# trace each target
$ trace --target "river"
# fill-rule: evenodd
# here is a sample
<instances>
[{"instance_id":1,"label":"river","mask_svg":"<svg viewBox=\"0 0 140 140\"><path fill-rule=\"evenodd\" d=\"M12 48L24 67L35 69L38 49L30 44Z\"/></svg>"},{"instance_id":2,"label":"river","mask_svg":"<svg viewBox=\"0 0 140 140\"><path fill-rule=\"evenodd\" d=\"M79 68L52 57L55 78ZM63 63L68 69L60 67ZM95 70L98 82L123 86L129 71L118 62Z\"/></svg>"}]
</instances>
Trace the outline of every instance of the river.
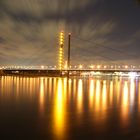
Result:
<instances>
[{"instance_id":1,"label":"river","mask_svg":"<svg viewBox=\"0 0 140 140\"><path fill-rule=\"evenodd\" d=\"M79 140L83 139L88 140L98 139L96 140L105 139L110 140L114 139L118 140L125 139L140 139L140 79L132 77L113 77L109 76L99 77L73 77L68 79L59 77L29 77L7 76L2 76L0 79L0 135L3 140L11 139L26 140Z\"/></svg>"}]
</instances>

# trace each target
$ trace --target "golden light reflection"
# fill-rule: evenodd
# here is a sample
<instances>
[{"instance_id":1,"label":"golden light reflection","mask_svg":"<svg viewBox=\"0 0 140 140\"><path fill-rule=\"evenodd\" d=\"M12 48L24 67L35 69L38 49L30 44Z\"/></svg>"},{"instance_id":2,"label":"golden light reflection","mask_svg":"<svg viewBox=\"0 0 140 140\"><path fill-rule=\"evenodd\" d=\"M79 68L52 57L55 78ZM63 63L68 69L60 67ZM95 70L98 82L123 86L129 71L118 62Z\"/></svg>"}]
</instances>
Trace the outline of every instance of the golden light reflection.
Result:
<instances>
[{"instance_id":1,"label":"golden light reflection","mask_svg":"<svg viewBox=\"0 0 140 140\"><path fill-rule=\"evenodd\" d=\"M68 79L68 96L67 96L70 100L71 92L72 94L71 89L72 83L72 79Z\"/></svg>"},{"instance_id":2,"label":"golden light reflection","mask_svg":"<svg viewBox=\"0 0 140 140\"><path fill-rule=\"evenodd\" d=\"M44 91L48 91L47 90L48 78L45 77L44 80Z\"/></svg>"},{"instance_id":3,"label":"golden light reflection","mask_svg":"<svg viewBox=\"0 0 140 140\"><path fill-rule=\"evenodd\" d=\"M48 95L49 93L49 98L50 98L52 91L52 78L49 78L49 87L48 88L49 92Z\"/></svg>"},{"instance_id":4,"label":"golden light reflection","mask_svg":"<svg viewBox=\"0 0 140 140\"><path fill-rule=\"evenodd\" d=\"M125 81L123 90L122 101L122 120L125 125L127 122L129 109L128 103L129 105L129 94L128 87L128 83L129 82Z\"/></svg>"},{"instance_id":5,"label":"golden light reflection","mask_svg":"<svg viewBox=\"0 0 140 140\"><path fill-rule=\"evenodd\" d=\"M42 77L40 80L40 94L39 95L41 96L39 96L40 110L41 114L45 113L44 112L44 79Z\"/></svg>"},{"instance_id":6,"label":"golden light reflection","mask_svg":"<svg viewBox=\"0 0 140 140\"><path fill-rule=\"evenodd\" d=\"M94 96L94 80L92 79L90 79L89 84L90 88L89 86L89 100L90 108L92 109L93 108Z\"/></svg>"},{"instance_id":7,"label":"golden light reflection","mask_svg":"<svg viewBox=\"0 0 140 140\"><path fill-rule=\"evenodd\" d=\"M56 92L56 88L57 80L58 79L54 78L53 85L53 94L57 93Z\"/></svg>"},{"instance_id":8,"label":"golden light reflection","mask_svg":"<svg viewBox=\"0 0 140 140\"><path fill-rule=\"evenodd\" d=\"M134 78L131 78L130 81L130 103L132 107L134 103L135 93L135 85Z\"/></svg>"},{"instance_id":9,"label":"golden light reflection","mask_svg":"<svg viewBox=\"0 0 140 140\"><path fill-rule=\"evenodd\" d=\"M121 87L120 84L121 86L121 81L116 81L116 92L117 104L119 101L121 88L120 90Z\"/></svg>"},{"instance_id":10,"label":"golden light reflection","mask_svg":"<svg viewBox=\"0 0 140 140\"><path fill-rule=\"evenodd\" d=\"M76 93L76 79L74 79L73 82L73 95L75 99Z\"/></svg>"},{"instance_id":11,"label":"golden light reflection","mask_svg":"<svg viewBox=\"0 0 140 140\"><path fill-rule=\"evenodd\" d=\"M54 131L57 136L58 137L62 137L64 133L64 129L65 119L64 115L65 113L65 105L63 91L63 87L62 80L63 79L59 78L57 83L57 87L55 99L54 118Z\"/></svg>"},{"instance_id":12,"label":"golden light reflection","mask_svg":"<svg viewBox=\"0 0 140 140\"><path fill-rule=\"evenodd\" d=\"M83 94L83 83L82 79L79 79L78 82L78 90L77 94L78 108L78 112L81 112L82 110Z\"/></svg>"},{"instance_id":13,"label":"golden light reflection","mask_svg":"<svg viewBox=\"0 0 140 140\"><path fill-rule=\"evenodd\" d=\"M138 108L140 114L140 80L138 83Z\"/></svg>"},{"instance_id":14,"label":"golden light reflection","mask_svg":"<svg viewBox=\"0 0 140 140\"><path fill-rule=\"evenodd\" d=\"M117 113L114 115L120 115L120 119L118 121L122 122L121 126L128 126L129 121L130 117L129 116L129 112L135 110L133 116L137 111L137 106L140 115L140 81L138 78L138 86L134 78L129 81L127 80L130 79L125 77L121 80L115 79L111 79L104 80L98 77L93 79L93 77L89 79L84 77L84 78L79 79L75 77L69 80L66 78L44 78L34 77L36 78L18 77L19 76L11 77L1 77L0 84L1 85L0 90L1 100L4 99L7 103L14 100L18 94L18 98L19 104L22 99L31 103L35 103L31 101L33 101L38 95L37 103L39 111L39 115L45 115L42 117L46 118L46 114L45 109L50 110L49 112L51 117L51 121L53 121L48 124L53 127L53 132L61 139L65 134L67 130L65 129L69 127L69 123L66 123L70 116L66 116L66 112L72 108L74 112L71 113L75 115L74 117L79 119L84 117L83 112L87 113L87 119L93 119L88 121L95 120L94 124L101 124L97 126L102 126L102 129L106 125L105 121L112 117L112 113ZM67 92L69 92L69 96L67 96ZM47 91L49 94L49 96L47 95ZM92 112L88 111L92 109ZM110 105L108 108L108 103ZM137 90L138 92L138 97L137 94ZM47 106L44 104L47 103ZM48 98L50 96L52 98ZM138 98L137 100L136 95Z\"/></svg>"},{"instance_id":15,"label":"golden light reflection","mask_svg":"<svg viewBox=\"0 0 140 140\"><path fill-rule=\"evenodd\" d=\"M19 94L19 90L20 86L19 88L20 84L20 80L19 77L17 77L16 82L16 98L18 99Z\"/></svg>"},{"instance_id":16,"label":"golden light reflection","mask_svg":"<svg viewBox=\"0 0 140 140\"><path fill-rule=\"evenodd\" d=\"M100 80L97 80L96 83L96 91L95 104L95 110L98 111L100 110L100 97L101 87Z\"/></svg>"},{"instance_id":17,"label":"golden light reflection","mask_svg":"<svg viewBox=\"0 0 140 140\"><path fill-rule=\"evenodd\" d=\"M34 86L33 83L33 78L30 78L29 91L30 97L33 91Z\"/></svg>"},{"instance_id":18,"label":"golden light reflection","mask_svg":"<svg viewBox=\"0 0 140 140\"><path fill-rule=\"evenodd\" d=\"M69 79L65 78L64 79L64 84L63 89L64 87L64 97L66 100L67 96L67 80Z\"/></svg>"},{"instance_id":19,"label":"golden light reflection","mask_svg":"<svg viewBox=\"0 0 140 140\"><path fill-rule=\"evenodd\" d=\"M110 103L112 106L113 98L113 81L110 81Z\"/></svg>"},{"instance_id":20,"label":"golden light reflection","mask_svg":"<svg viewBox=\"0 0 140 140\"><path fill-rule=\"evenodd\" d=\"M27 79L27 91L29 91L29 76Z\"/></svg>"},{"instance_id":21,"label":"golden light reflection","mask_svg":"<svg viewBox=\"0 0 140 140\"><path fill-rule=\"evenodd\" d=\"M107 94L106 81L104 79L103 83L102 96L102 110L106 109L107 105Z\"/></svg>"}]
</instances>

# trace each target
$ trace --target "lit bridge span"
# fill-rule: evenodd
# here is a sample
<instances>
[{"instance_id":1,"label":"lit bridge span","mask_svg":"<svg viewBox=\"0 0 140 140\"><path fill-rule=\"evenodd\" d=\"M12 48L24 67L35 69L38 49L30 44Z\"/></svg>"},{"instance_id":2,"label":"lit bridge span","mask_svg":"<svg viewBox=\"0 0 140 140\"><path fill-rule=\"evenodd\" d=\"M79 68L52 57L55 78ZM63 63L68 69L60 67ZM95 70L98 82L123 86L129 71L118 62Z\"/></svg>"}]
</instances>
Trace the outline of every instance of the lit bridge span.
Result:
<instances>
[{"instance_id":1,"label":"lit bridge span","mask_svg":"<svg viewBox=\"0 0 140 140\"><path fill-rule=\"evenodd\" d=\"M1 73L1 74L6 75L12 75L10 74L19 75L29 75L36 76L34 75L51 76L67 76L68 74L71 75L75 76L86 75L99 75L103 74L114 75L122 75L127 76L129 74L135 75L139 76L140 74L140 70L139 66L120 66L122 67L114 66L109 66L103 67L105 66L89 67L83 67L75 66L77 67L72 67L69 69L63 69L59 70L56 66L16 66L12 67L4 66L5 67L0 67Z\"/></svg>"},{"instance_id":2,"label":"lit bridge span","mask_svg":"<svg viewBox=\"0 0 140 140\"><path fill-rule=\"evenodd\" d=\"M110 65L100 64L98 65L94 64L88 65L86 66L81 64L79 65L73 65L71 62L71 33L68 34L68 44L67 55L67 59L64 60L64 39L65 35L63 31L61 31L59 35L58 54L57 66L44 66L46 65L38 66L13 66L15 65L7 66L0 66L0 75L8 75L12 74L19 75L29 75L36 76L34 75L53 76L59 76L80 75L98 75L102 74L117 75L129 75L129 73L133 75L135 74L135 75L139 76L140 74L140 65L134 66L136 65L130 65L118 64L114 63L112 59L107 57L103 57L109 60L110 63L111 61ZM92 42L75 37L72 39L77 39L82 41L87 42L93 45L98 45L98 47L103 47L111 51L113 51L125 55L123 54L130 56L135 56L126 53L126 52L105 46L103 44L99 44L95 42Z\"/></svg>"}]
</instances>

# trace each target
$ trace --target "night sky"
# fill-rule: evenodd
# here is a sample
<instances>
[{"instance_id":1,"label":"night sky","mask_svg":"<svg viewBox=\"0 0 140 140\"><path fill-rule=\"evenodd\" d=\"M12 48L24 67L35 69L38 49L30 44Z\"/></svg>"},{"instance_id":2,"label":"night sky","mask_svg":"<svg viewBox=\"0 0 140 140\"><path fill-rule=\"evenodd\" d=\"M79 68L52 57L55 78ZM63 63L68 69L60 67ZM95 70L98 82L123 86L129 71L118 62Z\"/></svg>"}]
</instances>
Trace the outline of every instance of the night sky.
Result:
<instances>
[{"instance_id":1,"label":"night sky","mask_svg":"<svg viewBox=\"0 0 140 140\"><path fill-rule=\"evenodd\" d=\"M82 63L87 64L140 64L140 3L136 0L0 0L0 65L57 65L58 39L59 32L62 30L65 32L65 37L70 31L72 33L71 52L71 62L73 65ZM67 50L67 37L65 40L65 53ZM66 58L66 52L65 55Z\"/></svg>"}]
</instances>

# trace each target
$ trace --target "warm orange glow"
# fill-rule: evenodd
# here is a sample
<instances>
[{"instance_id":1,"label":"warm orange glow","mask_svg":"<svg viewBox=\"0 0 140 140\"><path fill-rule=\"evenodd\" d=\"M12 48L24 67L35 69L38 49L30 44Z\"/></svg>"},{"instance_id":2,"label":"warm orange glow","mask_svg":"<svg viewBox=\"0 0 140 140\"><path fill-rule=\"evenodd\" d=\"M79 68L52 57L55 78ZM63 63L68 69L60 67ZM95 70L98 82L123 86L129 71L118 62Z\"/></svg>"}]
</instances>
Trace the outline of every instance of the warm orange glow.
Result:
<instances>
[{"instance_id":1,"label":"warm orange glow","mask_svg":"<svg viewBox=\"0 0 140 140\"><path fill-rule=\"evenodd\" d=\"M68 79L68 96L71 96L71 91L72 79Z\"/></svg>"},{"instance_id":2,"label":"warm orange glow","mask_svg":"<svg viewBox=\"0 0 140 140\"><path fill-rule=\"evenodd\" d=\"M18 99L19 93L19 84L20 86L19 82L19 78L18 76L16 83L17 83L16 88L16 96ZM9 82L10 84L10 81Z\"/></svg>"},{"instance_id":3,"label":"warm orange glow","mask_svg":"<svg viewBox=\"0 0 140 140\"><path fill-rule=\"evenodd\" d=\"M63 48L59 48L59 63L58 61L59 65L59 66L60 71L63 67Z\"/></svg>"},{"instance_id":4,"label":"warm orange glow","mask_svg":"<svg viewBox=\"0 0 140 140\"><path fill-rule=\"evenodd\" d=\"M124 86L122 98L122 120L124 124L125 125L126 125L128 117L128 113L129 109L128 105L129 103L129 97L128 92L129 94L128 89L128 83L129 82L125 81Z\"/></svg>"},{"instance_id":5,"label":"warm orange glow","mask_svg":"<svg viewBox=\"0 0 140 140\"><path fill-rule=\"evenodd\" d=\"M116 92L117 96L116 94L117 102L118 104L120 96L121 86L121 81L115 81L116 83L116 88L117 94Z\"/></svg>"},{"instance_id":6,"label":"warm orange glow","mask_svg":"<svg viewBox=\"0 0 140 140\"><path fill-rule=\"evenodd\" d=\"M129 68L128 67L128 65L125 65L125 69Z\"/></svg>"},{"instance_id":7,"label":"warm orange glow","mask_svg":"<svg viewBox=\"0 0 140 140\"><path fill-rule=\"evenodd\" d=\"M79 79L78 82L78 88L77 95L78 107L78 111L81 112L82 111L82 107L83 93L83 83L82 79Z\"/></svg>"},{"instance_id":8,"label":"warm orange glow","mask_svg":"<svg viewBox=\"0 0 140 140\"><path fill-rule=\"evenodd\" d=\"M99 80L97 80L96 83L96 91L95 104L95 110L98 111L100 110L100 99L101 101L100 97L100 94L101 90L100 92L101 88L101 85Z\"/></svg>"},{"instance_id":9,"label":"warm orange glow","mask_svg":"<svg viewBox=\"0 0 140 140\"><path fill-rule=\"evenodd\" d=\"M57 89L55 98L55 102L54 115L54 132L55 132L57 136L61 138L63 135L64 131L65 117L64 118L65 109L64 98L63 83L61 78L59 78L58 81L57 85Z\"/></svg>"},{"instance_id":10,"label":"warm orange glow","mask_svg":"<svg viewBox=\"0 0 140 140\"><path fill-rule=\"evenodd\" d=\"M40 80L40 98L39 96L40 109L41 114L45 113L44 112L44 82L42 77Z\"/></svg>"},{"instance_id":11,"label":"warm orange glow","mask_svg":"<svg viewBox=\"0 0 140 140\"><path fill-rule=\"evenodd\" d=\"M83 67L83 65L79 65L79 68L82 69Z\"/></svg>"},{"instance_id":12,"label":"warm orange glow","mask_svg":"<svg viewBox=\"0 0 140 140\"><path fill-rule=\"evenodd\" d=\"M63 85L64 95L64 99L67 99L67 85L68 87L67 83L68 79L66 78L63 79L63 83L64 87Z\"/></svg>"},{"instance_id":13,"label":"warm orange glow","mask_svg":"<svg viewBox=\"0 0 140 140\"><path fill-rule=\"evenodd\" d=\"M59 41L59 52L58 56L59 54L58 58L59 56L58 61L58 66L61 71L63 68L63 64L64 52L63 48L64 44L64 32L62 32L64 31L60 32Z\"/></svg>"},{"instance_id":14,"label":"warm orange glow","mask_svg":"<svg viewBox=\"0 0 140 140\"><path fill-rule=\"evenodd\" d=\"M90 85L89 90L89 98L90 108L92 109L93 108L94 94L94 80L92 78L89 82L89 87Z\"/></svg>"},{"instance_id":15,"label":"warm orange glow","mask_svg":"<svg viewBox=\"0 0 140 140\"><path fill-rule=\"evenodd\" d=\"M110 84L110 103L112 106L113 98L113 81L111 81Z\"/></svg>"},{"instance_id":16,"label":"warm orange glow","mask_svg":"<svg viewBox=\"0 0 140 140\"><path fill-rule=\"evenodd\" d=\"M93 65L91 65L90 68L93 69L96 67Z\"/></svg>"},{"instance_id":17,"label":"warm orange glow","mask_svg":"<svg viewBox=\"0 0 140 140\"><path fill-rule=\"evenodd\" d=\"M106 81L103 81L103 85L102 96L102 108L103 110L106 109L107 105L107 94Z\"/></svg>"},{"instance_id":18,"label":"warm orange glow","mask_svg":"<svg viewBox=\"0 0 140 140\"><path fill-rule=\"evenodd\" d=\"M140 113L140 80L138 83L138 105L139 115Z\"/></svg>"},{"instance_id":19,"label":"warm orange glow","mask_svg":"<svg viewBox=\"0 0 140 140\"><path fill-rule=\"evenodd\" d=\"M97 65L97 68L100 69L102 67L99 65Z\"/></svg>"},{"instance_id":20,"label":"warm orange glow","mask_svg":"<svg viewBox=\"0 0 140 140\"><path fill-rule=\"evenodd\" d=\"M49 97L51 95L52 89L52 78L49 78Z\"/></svg>"},{"instance_id":21,"label":"warm orange glow","mask_svg":"<svg viewBox=\"0 0 140 140\"><path fill-rule=\"evenodd\" d=\"M66 70L68 68L68 64L66 60L65 62L64 67Z\"/></svg>"},{"instance_id":22,"label":"warm orange glow","mask_svg":"<svg viewBox=\"0 0 140 140\"><path fill-rule=\"evenodd\" d=\"M60 46L64 45L64 32L62 31L61 30L59 40L59 44Z\"/></svg>"},{"instance_id":23,"label":"warm orange glow","mask_svg":"<svg viewBox=\"0 0 140 140\"><path fill-rule=\"evenodd\" d=\"M42 65L41 68L42 69L46 68Z\"/></svg>"},{"instance_id":24,"label":"warm orange glow","mask_svg":"<svg viewBox=\"0 0 140 140\"><path fill-rule=\"evenodd\" d=\"M105 64L104 68L106 69L107 67Z\"/></svg>"},{"instance_id":25,"label":"warm orange glow","mask_svg":"<svg viewBox=\"0 0 140 140\"><path fill-rule=\"evenodd\" d=\"M134 80L135 79L131 78L130 83L130 103L132 107L134 103L135 93L135 85Z\"/></svg>"},{"instance_id":26,"label":"warm orange glow","mask_svg":"<svg viewBox=\"0 0 140 140\"><path fill-rule=\"evenodd\" d=\"M76 79L74 79L73 82L73 95L75 99L76 96Z\"/></svg>"}]
</instances>

